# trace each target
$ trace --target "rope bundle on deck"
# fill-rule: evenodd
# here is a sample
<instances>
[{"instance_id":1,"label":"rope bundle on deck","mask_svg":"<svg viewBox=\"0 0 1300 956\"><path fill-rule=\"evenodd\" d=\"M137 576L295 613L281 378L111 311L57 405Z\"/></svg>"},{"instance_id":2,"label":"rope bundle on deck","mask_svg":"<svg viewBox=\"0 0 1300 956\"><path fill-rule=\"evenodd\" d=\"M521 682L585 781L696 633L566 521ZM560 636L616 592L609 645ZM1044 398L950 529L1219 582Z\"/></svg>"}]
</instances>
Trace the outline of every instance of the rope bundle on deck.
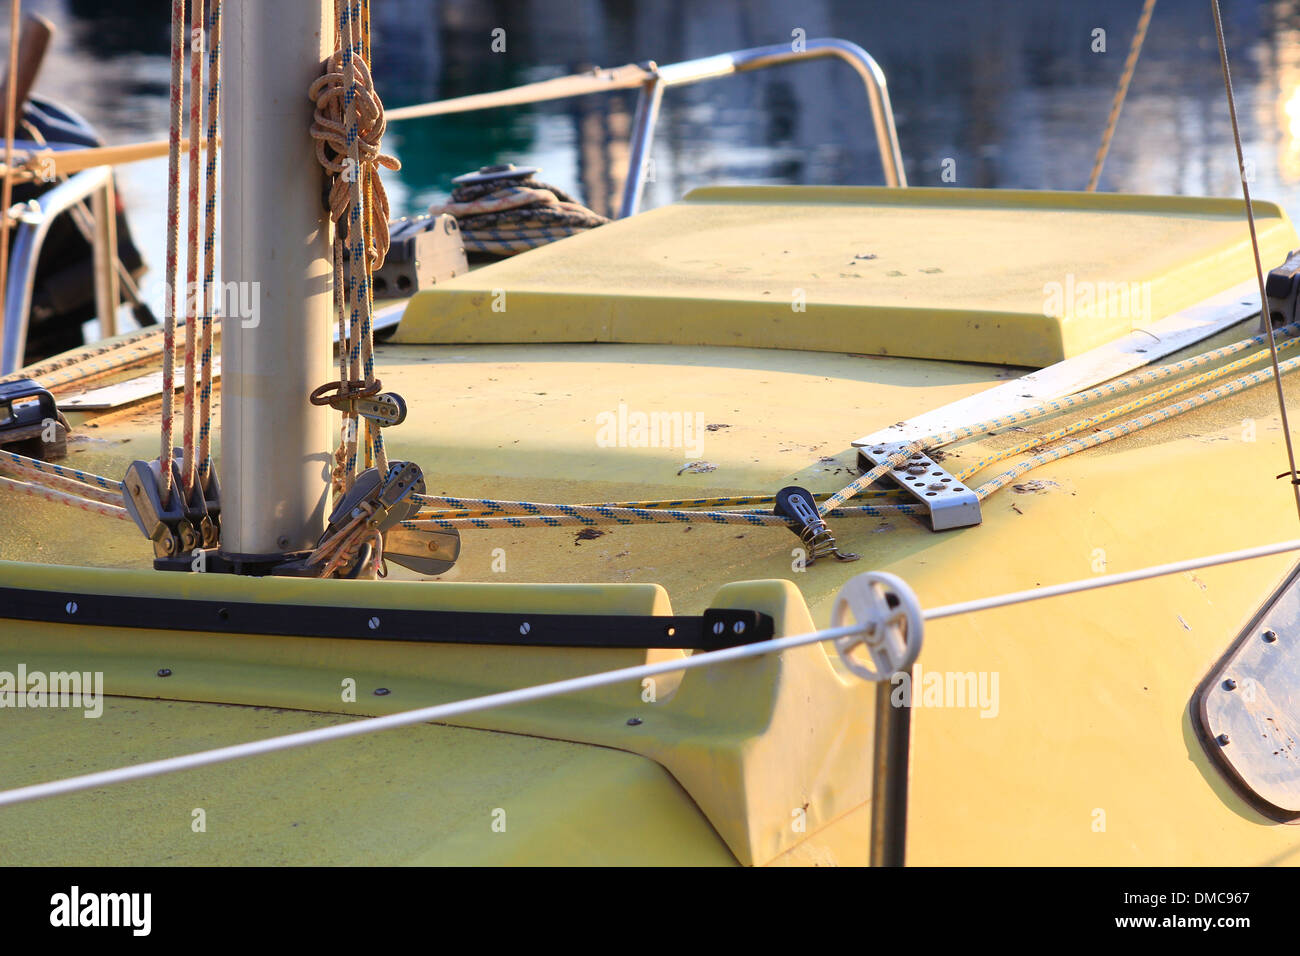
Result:
<instances>
[{"instance_id":1,"label":"rope bundle on deck","mask_svg":"<svg viewBox=\"0 0 1300 956\"><path fill-rule=\"evenodd\" d=\"M449 203L429 207L430 215L451 214L457 219L466 251L504 258L604 224L611 221L586 207L560 188L540 182L529 175L525 178L506 178L460 184L453 193Z\"/></svg>"}]
</instances>

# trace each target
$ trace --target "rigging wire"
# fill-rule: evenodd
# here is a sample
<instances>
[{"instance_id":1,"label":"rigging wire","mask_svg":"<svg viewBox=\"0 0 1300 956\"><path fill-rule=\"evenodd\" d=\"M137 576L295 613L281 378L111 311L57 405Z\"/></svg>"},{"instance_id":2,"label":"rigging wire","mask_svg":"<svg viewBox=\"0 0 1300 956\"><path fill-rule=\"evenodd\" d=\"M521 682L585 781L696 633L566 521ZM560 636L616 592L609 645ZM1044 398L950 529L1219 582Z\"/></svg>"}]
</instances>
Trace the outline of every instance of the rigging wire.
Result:
<instances>
[{"instance_id":1,"label":"rigging wire","mask_svg":"<svg viewBox=\"0 0 1300 956\"><path fill-rule=\"evenodd\" d=\"M863 633L870 622L855 623L646 664L597 673L335 725L0 791L0 807L276 752L430 722L446 722L455 717L676 672L683 672L737 660L748 659ZM922 618L928 621L1013 605L1300 550L1299 539L1140 569L922 610Z\"/></svg>"},{"instance_id":2,"label":"rigging wire","mask_svg":"<svg viewBox=\"0 0 1300 956\"><path fill-rule=\"evenodd\" d=\"M1288 419L1287 406L1277 354L1278 350L1268 303L1251 198L1245 168L1243 150L1236 110L1219 0L1210 0L1214 20L1221 66L1237 158L1237 166L1242 189L1253 254L1261 304L1261 317L1268 340L1284 439L1288 458L1290 477L1299 518L1300 516L1300 477L1297 473L1296 461Z\"/></svg>"}]
</instances>

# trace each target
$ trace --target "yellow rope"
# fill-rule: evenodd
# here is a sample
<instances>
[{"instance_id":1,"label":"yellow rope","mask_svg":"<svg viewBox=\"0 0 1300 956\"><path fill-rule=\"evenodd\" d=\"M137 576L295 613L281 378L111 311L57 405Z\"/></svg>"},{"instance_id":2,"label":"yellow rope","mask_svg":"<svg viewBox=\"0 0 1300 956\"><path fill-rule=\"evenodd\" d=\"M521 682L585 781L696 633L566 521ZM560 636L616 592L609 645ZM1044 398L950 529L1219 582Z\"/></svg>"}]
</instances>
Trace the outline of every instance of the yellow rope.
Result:
<instances>
[{"instance_id":1,"label":"yellow rope","mask_svg":"<svg viewBox=\"0 0 1300 956\"><path fill-rule=\"evenodd\" d=\"M0 461L0 473L16 480L20 480L30 485L40 485L49 489L67 493L99 503L123 507L124 499L121 490L112 491L84 484L76 479L65 477L8 461Z\"/></svg>"},{"instance_id":2,"label":"yellow rope","mask_svg":"<svg viewBox=\"0 0 1300 956\"><path fill-rule=\"evenodd\" d=\"M85 511L129 521L133 520L125 508L99 502L80 497L51 488L24 482L0 476L0 487L61 504L70 505Z\"/></svg>"},{"instance_id":3,"label":"yellow rope","mask_svg":"<svg viewBox=\"0 0 1300 956\"><path fill-rule=\"evenodd\" d=\"M964 482L977 472L992 464L1045 445L1103 422L1220 378L1251 364L1267 359L1270 355L1269 350L1265 349L1214 370L1184 380L1158 391L1112 408L1099 415L1078 421L1044 435L1031 438L1019 444L999 451L969 466L956 474L957 479ZM1300 344L1300 339L1293 338L1279 345L1279 352Z\"/></svg>"},{"instance_id":4,"label":"yellow rope","mask_svg":"<svg viewBox=\"0 0 1300 956\"><path fill-rule=\"evenodd\" d=\"M1006 471L975 489L977 496L982 499L1034 468L1100 445L1183 414L1191 410L1273 379L1274 371L1271 366L1192 397L1111 427L1088 437L1077 439L1051 450L1044 451ZM1300 356L1280 363L1278 367L1282 374L1294 370L1300 363Z\"/></svg>"}]
</instances>

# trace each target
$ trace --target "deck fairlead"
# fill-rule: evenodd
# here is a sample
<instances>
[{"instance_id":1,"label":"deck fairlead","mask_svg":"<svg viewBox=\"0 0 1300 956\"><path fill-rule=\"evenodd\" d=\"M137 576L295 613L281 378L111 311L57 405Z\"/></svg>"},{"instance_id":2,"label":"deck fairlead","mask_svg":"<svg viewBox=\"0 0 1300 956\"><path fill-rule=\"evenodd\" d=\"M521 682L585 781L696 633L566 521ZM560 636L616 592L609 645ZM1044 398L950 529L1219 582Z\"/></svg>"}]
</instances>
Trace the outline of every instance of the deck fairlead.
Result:
<instances>
[{"instance_id":1,"label":"deck fairlead","mask_svg":"<svg viewBox=\"0 0 1300 956\"><path fill-rule=\"evenodd\" d=\"M959 479L946 471L932 458L923 452L914 451L903 462L894 466L889 476L901 487L928 509L933 530L938 531L981 524L980 498ZM904 450L910 442L895 442L872 445L859 449L859 457L871 466L879 466Z\"/></svg>"}]
</instances>

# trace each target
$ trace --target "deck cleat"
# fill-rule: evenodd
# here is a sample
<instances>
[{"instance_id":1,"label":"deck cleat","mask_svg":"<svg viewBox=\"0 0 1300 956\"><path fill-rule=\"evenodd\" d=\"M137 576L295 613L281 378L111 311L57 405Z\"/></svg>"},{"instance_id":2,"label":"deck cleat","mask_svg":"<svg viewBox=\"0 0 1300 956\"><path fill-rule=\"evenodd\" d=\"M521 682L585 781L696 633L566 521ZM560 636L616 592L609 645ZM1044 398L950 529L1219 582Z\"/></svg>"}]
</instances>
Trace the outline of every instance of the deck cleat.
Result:
<instances>
[{"instance_id":1,"label":"deck cleat","mask_svg":"<svg viewBox=\"0 0 1300 956\"><path fill-rule=\"evenodd\" d=\"M388 560L421 574L436 575L444 573L452 568L459 556L461 544L459 532L407 528L397 525L384 532L384 557Z\"/></svg>"},{"instance_id":2,"label":"deck cleat","mask_svg":"<svg viewBox=\"0 0 1300 956\"><path fill-rule=\"evenodd\" d=\"M791 529L807 548L806 566L811 566L818 558L832 556L841 561L857 561L861 555L839 551L834 536L817 510L815 496L804 488L797 486L786 486L775 495L774 514L799 522L799 526Z\"/></svg>"},{"instance_id":3,"label":"deck cleat","mask_svg":"<svg viewBox=\"0 0 1300 956\"><path fill-rule=\"evenodd\" d=\"M40 460L53 461L67 457L67 423L58 409L52 394L32 379L18 379L0 385L0 446L8 446L17 453Z\"/></svg>"}]
</instances>

